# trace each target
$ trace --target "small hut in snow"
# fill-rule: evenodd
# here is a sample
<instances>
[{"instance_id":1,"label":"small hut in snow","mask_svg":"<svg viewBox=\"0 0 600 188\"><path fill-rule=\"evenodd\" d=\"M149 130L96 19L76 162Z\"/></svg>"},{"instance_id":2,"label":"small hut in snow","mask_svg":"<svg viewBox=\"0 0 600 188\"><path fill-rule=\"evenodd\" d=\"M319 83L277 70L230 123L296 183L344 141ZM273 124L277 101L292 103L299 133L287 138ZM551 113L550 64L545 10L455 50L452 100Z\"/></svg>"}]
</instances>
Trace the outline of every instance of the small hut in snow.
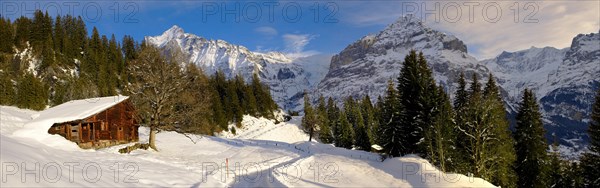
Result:
<instances>
[{"instance_id":1,"label":"small hut in snow","mask_svg":"<svg viewBox=\"0 0 600 188\"><path fill-rule=\"evenodd\" d=\"M139 126L136 118L137 114L131 103L126 96L115 96L111 97L94 98L70 101L43 111L40 114L34 121L43 122L47 127L47 133L60 135L71 141L77 143L79 147L86 149L94 148L94 149L106 147L114 145L138 141L138 130Z\"/></svg>"}]
</instances>

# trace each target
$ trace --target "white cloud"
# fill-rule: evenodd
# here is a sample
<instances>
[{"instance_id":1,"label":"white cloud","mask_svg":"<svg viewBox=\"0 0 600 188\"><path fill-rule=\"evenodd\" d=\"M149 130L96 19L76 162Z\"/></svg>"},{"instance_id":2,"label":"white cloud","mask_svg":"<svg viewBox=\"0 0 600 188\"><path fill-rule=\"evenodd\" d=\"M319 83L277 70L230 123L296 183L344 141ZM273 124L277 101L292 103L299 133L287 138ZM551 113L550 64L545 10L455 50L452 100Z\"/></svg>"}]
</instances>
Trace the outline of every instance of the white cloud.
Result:
<instances>
[{"instance_id":1,"label":"white cloud","mask_svg":"<svg viewBox=\"0 0 600 188\"><path fill-rule=\"evenodd\" d=\"M600 26L600 1L584 1L570 2L552 1L550 2L529 2L535 4L527 5L524 3L519 3L519 7L520 11L517 18L514 11L515 2L498 2L503 12L501 17L497 23L492 23L485 21L483 13L479 15L475 14L473 23L469 23L469 19L461 19L458 23L453 23L442 21L438 23L430 23L434 20L428 18L429 24L438 29L446 31L455 35L464 41L467 45L480 47L476 49L470 49L470 53L481 59L491 58L497 55L503 51L514 51L526 49L532 46L542 47L549 46L560 48L570 47L573 38L578 34L583 33L599 32ZM488 14L492 16L494 12ZM526 21L534 21L529 23ZM526 17L531 14L531 17Z\"/></svg>"},{"instance_id":2,"label":"white cloud","mask_svg":"<svg viewBox=\"0 0 600 188\"><path fill-rule=\"evenodd\" d=\"M261 27L259 27L254 30L256 32L266 36L271 37L278 35L278 31L275 29L271 27L265 26Z\"/></svg>"},{"instance_id":3,"label":"white cloud","mask_svg":"<svg viewBox=\"0 0 600 188\"><path fill-rule=\"evenodd\" d=\"M316 36L307 34L285 34L282 36L285 46L285 52L288 56L297 57L301 57L313 55L318 54L318 52L314 51L303 51L307 44L308 45L310 41L317 37Z\"/></svg>"}]
</instances>

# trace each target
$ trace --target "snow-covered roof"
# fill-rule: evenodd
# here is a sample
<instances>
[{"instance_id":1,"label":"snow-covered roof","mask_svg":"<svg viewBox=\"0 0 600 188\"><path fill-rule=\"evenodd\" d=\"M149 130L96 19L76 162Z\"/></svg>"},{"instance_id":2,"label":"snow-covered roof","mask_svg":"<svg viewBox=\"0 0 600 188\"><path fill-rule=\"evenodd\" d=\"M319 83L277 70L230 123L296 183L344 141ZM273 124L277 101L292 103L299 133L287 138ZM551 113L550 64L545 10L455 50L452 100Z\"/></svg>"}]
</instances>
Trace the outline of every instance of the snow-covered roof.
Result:
<instances>
[{"instance_id":1,"label":"snow-covered roof","mask_svg":"<svg viewBox=\"0 0 600 188\"><path fill-rule=\"evenodd\" d=\"M54 107L42 111L38 114L33 115L31 121L25 124L23 129L13 133L17 136L26 136L31 137L35 135L42 137L48 135L47 131L53 124L85 119L86 118L101 112L129 98L126 96L112 96L108 97L92 98L70 101Z\"/></svg>"},{"instance_id":2,"label":"snow-covered roof","mask_svg":"<svg viewBox=\"0 0 600 188\"><path fill-rule=\"evenodd\" d=\"M87 99L77 100L70 101L54 107L48 109L41 112L38 117L33 120L34 121L48 119L53 119L55 123L60 123L78 120L84 119L88 117L92 116L105 110L127 99L127 96L109 96L111 97L91 98Z\"/></svg>"}]
</instances>

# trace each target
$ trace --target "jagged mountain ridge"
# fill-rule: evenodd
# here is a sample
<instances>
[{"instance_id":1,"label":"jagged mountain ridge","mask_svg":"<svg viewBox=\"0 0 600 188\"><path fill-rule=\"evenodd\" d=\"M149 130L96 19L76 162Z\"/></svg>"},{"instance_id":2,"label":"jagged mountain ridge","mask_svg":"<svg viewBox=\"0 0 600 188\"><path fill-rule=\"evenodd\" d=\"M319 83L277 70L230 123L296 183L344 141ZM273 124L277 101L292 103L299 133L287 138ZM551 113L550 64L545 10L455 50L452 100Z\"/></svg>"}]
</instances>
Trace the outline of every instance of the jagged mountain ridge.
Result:
<instances>
[{"instance_id":1,"label":"jagged mountain ridge","mask_svg":"<svg viewBox=\"0 0 600 188\"><path fill-rule=\"evenodd\" d=\"M302 93L306 90L311 90L323 76L328 69L317 69L310 72L305 71L305 66L318 66L318 61L329 60L326 55L320 55L293 59L282 53L276 52L268 52L266 53L254 52L243 46L232 44L222 40L211 40L192 34L184 32L179 26L174 26L159 36L146 37L145 40L161 49L165 53L170 53L173 51L180 51L186 61L182 63L192 63L203 69L207 74L211 75L219 70L223 71L228 78L232 78L236 75L240 75L248 81L254 73L258 74L262 82L269 86L274 99L281 108L286 109L297 109L301 104Z\"/></svg>"},{"instance_id":2,"label":"jagged mountain ridge","mask_svg":"<svg viewBox=\"0 0 600 188\"><path fill-rule=\"evenodd\" d=\"M461 71L469 75L475 73L482 77L487 77L488 69L484 66L479 64L478 60L468 54L466 45L457 38L429 28L417 18L411 15L407 15L399 18L396 22L389 25L382 31L377 34L368 35L348 46L338 54L332 57L330 68L325 78L319 83L316 93L339 100L349 96L360 97L369 94L373 100L384 93L389 78L395 80L401 70L401 63L410 50L422 51L434 73L435 80L442 85L452 94L455 87L455 83Z\"/></svg>"},{"instance_id":3,"label":"jagged mountain ridge","mask_svg":"<svg viewBox=\"0 0 600 188\"><path fill-rule=\"evenodd\" d=\"M548 75L555 73L562 62L566 53L570 48L558 49L551 47L538 48L536 47L531 47L530 49L513 52L508 52L504 51L499 55L494 58L480 61L480 63L489 68L497 79L500 86L508 90L508 101L511 103L517 103L520 98L517 98L524 88L528 88L536 91L536 96L544 96L548 92L540 88L551 79Z\"/></svg>"},{"instance_id":4,"label":"jagged mountain ridge","mask_svg":"<svg viewBox=\"0 0 600 188\"><path fill-rule=\"evenodd\" d=\"M571 46L560 50L552 47L538 48L533 47L529 49L515 52L504 52L494 58L482 61L495 75L498 79L500 86L509 92L508 99L510 104L516 106L521 92L526 88L532 89L537 95L544 118L544 123L547 131L546 136L550 142L555 134L565 154L573 154L568 158L576 158L578 154L585 150L585 146L588 142L587 128L590 120L591 106L594 101L594 95L600 84L600 33L594 33L590 34L581 34L573 38Z\"/></svg>"}]
</instances>

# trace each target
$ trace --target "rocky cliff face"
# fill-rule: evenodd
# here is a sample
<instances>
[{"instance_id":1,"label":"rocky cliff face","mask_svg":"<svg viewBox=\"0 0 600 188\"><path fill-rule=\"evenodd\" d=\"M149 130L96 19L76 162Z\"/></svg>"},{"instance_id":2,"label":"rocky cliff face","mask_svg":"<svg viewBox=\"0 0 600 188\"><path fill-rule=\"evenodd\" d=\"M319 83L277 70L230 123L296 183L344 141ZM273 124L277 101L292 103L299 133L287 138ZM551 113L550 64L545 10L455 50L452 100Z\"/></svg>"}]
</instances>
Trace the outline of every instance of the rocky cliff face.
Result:
<instances>
[{"instance_id":1,"label":"rocky cliff face","mask_svg":"<svg viewBox=\"0 0 600 188\"><path fill-rule=\"evenodd\" d=\"M445 86L450 91L454 90L454 84L461 70L469 75L475 73L482 77L487 77L488 70L485 66L479 65L477 60L468 54L466 45L456 37L436 31L426 26L418 19L410 15L399 18L395 23L389 25L382 31L377 34L366 36L350 45L338 54L332 57L329 71L318 87L317 93L329 97L340 99L350 96L359 97L369 94L374 100L385 91L386 84L389 79L394 79L398 76L402 62L411 49L423 52L429 64L432 68L437 82Z\"/></svg>"}]
</instances>

